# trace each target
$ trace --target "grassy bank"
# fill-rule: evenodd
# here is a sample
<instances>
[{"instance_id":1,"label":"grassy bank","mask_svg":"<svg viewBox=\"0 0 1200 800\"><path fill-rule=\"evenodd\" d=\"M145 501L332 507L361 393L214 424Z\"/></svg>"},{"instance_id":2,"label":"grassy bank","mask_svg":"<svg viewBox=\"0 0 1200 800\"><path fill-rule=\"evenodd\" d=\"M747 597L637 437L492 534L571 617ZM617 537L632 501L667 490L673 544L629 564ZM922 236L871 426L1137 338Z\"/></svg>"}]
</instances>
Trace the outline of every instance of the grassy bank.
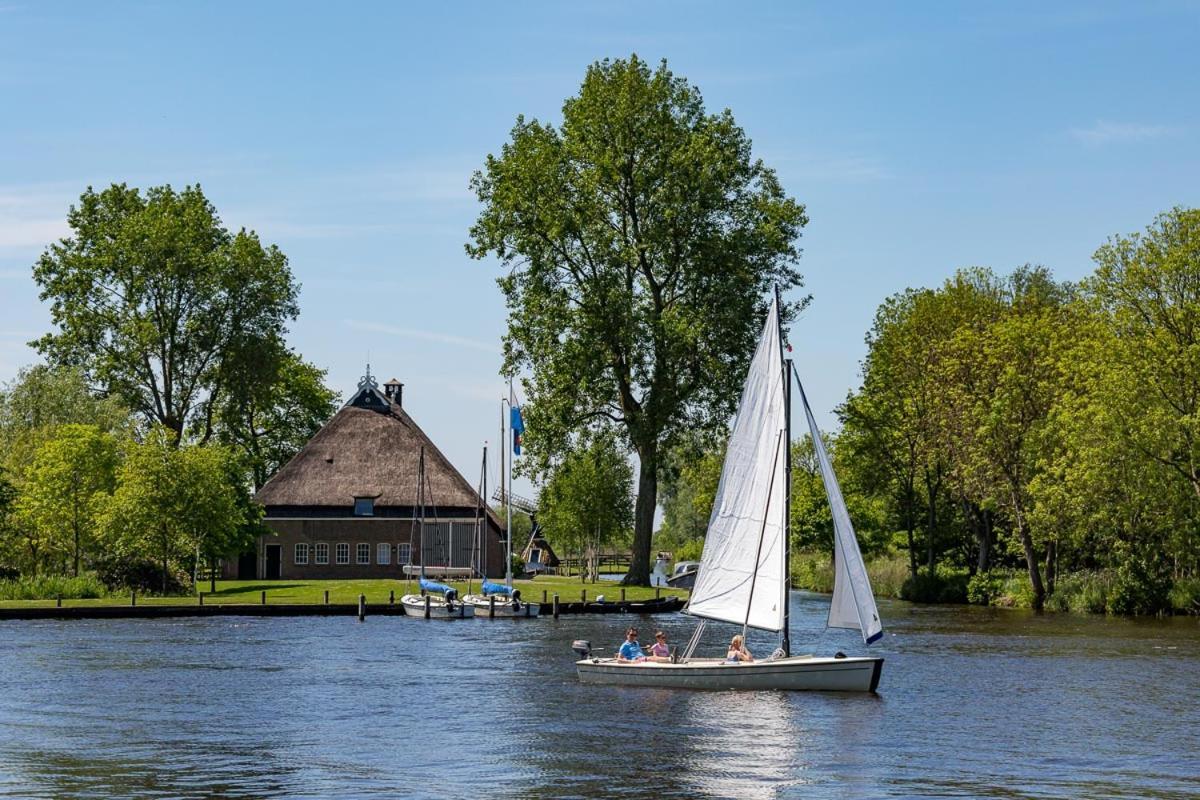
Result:
<instances>
[{"instance_id":1,"label":"grassy bank","mask_svg":"<svg viewBox=\"0 0 1200 800\"><path fill-rule=\"evenodd\" d=\"M1046 598L1046 610L1129 615L1176 614L1200 614L1200 578L1186 578L1170 582L1123 568L1119 569L1059 574L1054 592ZM929 603L964 603L1016 608L1032 608L1033 590L1027 574L1024 570L1000 569L973 576L964 569L940 567L934 576L922 574L914 581L910 579L908 563L904 555L891 555L867 560L867 570L875 596ZM833 568L828 554L800 553L793 558L792 585L798 589L827 593L833 590Z\"/></svg>"},{"instance_id":2,"label":"grassy bank","mask_svg":"<svg viewBox=\"0 0 1200 800\"><path fill-rule=\"evenodd\" d=\"M293 604L320 604L325 602L324 593L328 590L330 604L357 603L360 594L365 595L368 604L386 604L392 591L398 603L403 593L418 593L417 581L374 579L370 580L254 581L217 581L215 594L208 592L208 583L203 584L205 604L259 604L265 590L268 603ZM621 586L614 582L581 583L578 577L543 576L533 580L513 581L525 600L540 602L544 590L549 598L558 593L562 602L578 601L585 590L589 601L601 594L608 600L621 600ZM85 596L57 590L63 587L51 581L43 587L48 591L36 599L26 592L20 597L9 597L0 592L0 608L53 606L61 594L63 606L127 605L132 601L128 593ZM138 605L164 605L195 604L199 601L194 594L179 596L137 596ZM655 598L655 589L644 587L625 587L625 599L633 601ZM462 595L468 591L468 583L463 581L449 581ZM664 588L660 595L686 597L686 592ZM477 591L480 584L475 580L469 586Z\"/></svg>"}]
</instances>

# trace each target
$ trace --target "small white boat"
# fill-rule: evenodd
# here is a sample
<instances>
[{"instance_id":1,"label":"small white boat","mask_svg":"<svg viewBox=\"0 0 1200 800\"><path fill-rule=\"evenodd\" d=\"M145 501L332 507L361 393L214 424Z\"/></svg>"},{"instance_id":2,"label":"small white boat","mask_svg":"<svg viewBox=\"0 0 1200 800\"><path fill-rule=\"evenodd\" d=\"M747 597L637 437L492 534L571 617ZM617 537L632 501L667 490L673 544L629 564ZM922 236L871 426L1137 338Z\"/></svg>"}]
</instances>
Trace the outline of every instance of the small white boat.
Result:
<instances>
[{"instance_id":1,"label":"small white boat","mask_svg":"<svg viewBox=\"0 0 1200 800\"><path fill-rule=\"evenodd\" d=\"M756 690L875 691L880 679L883 659L864 657L820 657L804 655L742 663L728 663L724 659L694 658L678 664L649 662L620 662L611 658L593 658L576 662L580 682L666 688L725 690Z\"/></svg>"},{"instance_id":2,"label":"small white boat","mask_svg":"<svg viewBox=\"0 0 1200 800\"><path fill-rule=\"evenodd\" d=\"M539 617L540 610L540 604L535 602L525 602L519 599L519 591L516 598L499 594L486 595L482 594L467 594L462 599L463 603L473 606L476 617L531 618Z\"/></svg>"},{"instance_id":3,"label":"small white boat","mask_svg":"<svg viewBox=\"0 0 1200 800\"><path fill-rule=\"evenodd\" d=\"M589 683L697 689L876 691L884 659L868 657L790 655L788 607L790 585L788 512L790 493L790 437L791 362L783 358L779 299L776 293L746 378L726 454L687 613L702 619L681 657L674 653L670 661L623 661L592 657L589 641L576 641L572 647L583 657L576 662L579 680ZM834 521L835 583L827 626L860 630L866 645L882 637L882 629L865 568L850 519L815 420L800 385L800 393ZM780 633L779 647L771 657L753 662L692 657L709 619L739 625L744 636L748 627Z\"/></svg>"},{"instance_id":4,"label":"small white boat","mask_svg":"<svg viewBox=\"0 0 1200 800\"><path fill-rule=\"evenodd\" d=\"M424 617L428 611L428 618L449 619L473 618L477 609L474 605L459 601L451 600L431 594L422 595L418 594L409 594L401 597L401 602L404 607L406 615L411 616Z\"/></svg>"}]
</instances>

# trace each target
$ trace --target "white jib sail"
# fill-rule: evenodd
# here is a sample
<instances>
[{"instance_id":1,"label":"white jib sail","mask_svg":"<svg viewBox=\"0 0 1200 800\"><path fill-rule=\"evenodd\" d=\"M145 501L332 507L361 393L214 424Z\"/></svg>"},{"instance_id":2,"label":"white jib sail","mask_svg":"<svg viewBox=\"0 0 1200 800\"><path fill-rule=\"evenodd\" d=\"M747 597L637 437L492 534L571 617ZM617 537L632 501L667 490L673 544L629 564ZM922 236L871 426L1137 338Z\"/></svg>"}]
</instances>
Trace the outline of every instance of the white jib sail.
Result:
<instances>
[{"instance_id":1,"label":"white jib sail","mask_svg":"<svg viewBox=\"0 0 1200 800\"><path fill-rule=\"evenodd\" d=\"M786 483L785 401L778 310L774 300L748 373L728 445L699 568L688 611L692 615L774 631L782 630L784 622L785 547L783 526Z\"/></svg>"},{"instance_id":2,"label":"white jib sail","mask_svg":"<svg viewBox=\"0 0 1200 800\"><path fill-rule=\"evenodd\" d=\"M834 586L828 622L828 627L860 629L865 642L869 644L882 636L882 627L864 563L842 494L815 420L801 385L800 393L830 506L834 525L835 543L834 557L835 565Z\"/></svg>"}]
</instances>

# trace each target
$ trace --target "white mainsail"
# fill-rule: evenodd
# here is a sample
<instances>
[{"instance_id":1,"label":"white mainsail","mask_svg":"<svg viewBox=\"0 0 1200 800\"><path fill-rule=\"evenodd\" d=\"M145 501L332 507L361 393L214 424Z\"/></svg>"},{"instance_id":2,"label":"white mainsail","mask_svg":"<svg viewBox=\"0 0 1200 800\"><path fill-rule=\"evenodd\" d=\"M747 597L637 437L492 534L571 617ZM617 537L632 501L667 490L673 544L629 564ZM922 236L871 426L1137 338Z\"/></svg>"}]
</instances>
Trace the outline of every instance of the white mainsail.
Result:
<instances>
[{"instance_id":1,"label":"white mainsail","mask_svg":"<svg viewBox=\"0 0 1200 800\"><path fill-rule=\"evenodd\" d=\"M812 439L832 513L835 537L834 561L835 565L834 587L827 627L855 629L861 630L865 642L869 644L882 636L882 627L864 563L842 494L815 420L801 384L800 392Z\"/></svg>"},{"instance_id":2,"label":"white mainsail","mask_svg":"<svg viewBox=\"0 0 1200 800\"><path fill-rule=\"evenodd\" d=\"M786 404L777 300L773 302L748 373L728 445L699 568L688 609L692 615L774 631L784 629L786 593L784 520L786 497Z\"/></svg>"}]
</instances>

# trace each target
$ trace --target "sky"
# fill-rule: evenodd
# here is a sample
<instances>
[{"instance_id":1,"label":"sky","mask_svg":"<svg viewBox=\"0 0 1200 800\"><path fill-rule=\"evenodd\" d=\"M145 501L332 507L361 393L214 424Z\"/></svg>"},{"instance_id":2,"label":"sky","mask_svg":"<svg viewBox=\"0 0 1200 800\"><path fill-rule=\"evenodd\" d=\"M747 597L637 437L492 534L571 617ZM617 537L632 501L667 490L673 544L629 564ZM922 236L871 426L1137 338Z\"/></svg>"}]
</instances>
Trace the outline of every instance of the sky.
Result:
<instances>
[{"instance_id":1,"label":"sky","mask_svg":"<svg viewBox=\"0 0 1200 800\"><path fill-rule=\"evenodd\" d=\"M494 260L472 261L463 250L479 208L467 185L472 172L503 145L518 114L558 123L562 101L577 92L588 63L636 54L654 64L661 60L700 89L710 112L729 108L788 192L808 208L800 268L813 303L791 329L794 356L820 423L835 428L833 409L859 382L865 335L880 302L907 287L938 285L960 267L987 266L1004 273L1026 263L1048 266L1060 280L1077 280L1092 272L1091 254L1110 236L1140 231L1171 206L1200 206L1200 2L1074 3L550 3L83 3L0 1L0 383L39 358L25 343L51 329L48 310L31 278L31 266L48 243L67 234L66 211L86 187L200 184L229 229L249 228L283 250L303 291L289 340L348 399L369 360L375 375L405 382L405 407L467 477L477 476L479 447L499 437L500 343L506 317Z\"/></svg>"}]
</instances>

